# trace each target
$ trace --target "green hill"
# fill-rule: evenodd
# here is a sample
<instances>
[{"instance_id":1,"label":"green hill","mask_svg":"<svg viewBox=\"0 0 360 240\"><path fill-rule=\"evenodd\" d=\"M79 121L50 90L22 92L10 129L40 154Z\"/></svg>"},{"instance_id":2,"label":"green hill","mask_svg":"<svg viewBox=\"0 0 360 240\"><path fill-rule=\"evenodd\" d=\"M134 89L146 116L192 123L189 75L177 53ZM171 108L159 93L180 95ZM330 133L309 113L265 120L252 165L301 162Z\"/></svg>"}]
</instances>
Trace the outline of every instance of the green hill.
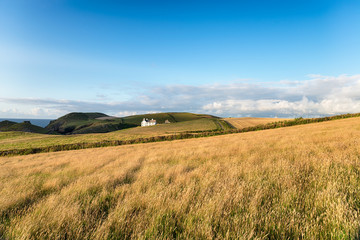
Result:
<instances>
[{"instance_id":1,"label":"green hill","mask_svg":"<svg viewBox=\"0 0 360 240\"><path fill-rule=\"evenodd\" d=\"M108 117L108 115L101 113L87 113L73 112L75 113L70 113L59 118L50 122L48 126L45 128L52 128L56 129L56 126L65 125L71 123L81 122L86 121L93 120L97 118L104 117Z\"/></svg>"},{"instance_id":2,"label":"green hill","mask_svg":"<svg viewBox=\"0 0 360 240\"><path fill-rule=\"evenodd\" d=\"M46 128L50 133L52 132L64 134L68 133L72 133L74 131L78 128L79 128L90 125L96 118L103 117L107 117L107 115L100 113L83 113L75 112L63 116L57 119L50 122L48 126L46 126Z\"/></svg>"},{"instance_id":3,"label":"green hill","mask_svg":"<svg viewBox=\"0 0 360 240\"><path fill-rule=\"evenodd\" d=\"M46 129L49 133L72 134L99 133L111 132L114 131L133 127L140 126L143 118L154 119L156 120L158 124L163 124L167 120L171 123L188 121L200 119L205 118L214 119L218 119L217 117L209 115L198 114L188 113L159 113L138 115L123 117L124 118L111 117L105 114L101 113L81 113L77 112L68 114L56 120L50 122Z\"/></svg>"},{"instance_id":4,"label":"green hill","mask_svg":"<svg viewBox=\"0 0 360 240\"><path fill-rule=\"evenodd\" d=\"M12 126L13 125L17 124L16 122L5 120L6 121L1 121L0 124L0 131L4 130Z\"/></svg>"},{"instance_id":5,"label":"green hill","mask_svg":"<svg viewBox=\"0 0 360 240\"><path fill-rule=\"evenodd\" d=\"M28 121L25 121L21 123L18 123L5 120L7 121L4 121L0 122L0 131L18 131L36 133L46 133L47 131L47 130L43 128L32 124Z\"/></svg>"},{"instance_id":6,"label":"green hill","mask_svg":"<svg viewBox=\"0 0 360 240\"><path fill-rule=\"evenodd\" d=\"M198 114L183 112L171 112L169 113L161 113L147 114L130 116L122 118L124 122L124 123L128 123L135 124L139 126L141 125L141 121L144 119L142 118L155 119L159 125L163 123L167 120L171 122L171 123L195 120L203 118L208 118L217 119L219 118L211 115L199 114Z\"/></svg>"},{"instance_id":7,"label":"green hill","mask_svg":"<svg viewBox=\"0 0 360 240\"><path fill-rule=\"evenodd\" d=\"M101 113L81 113L77 112L75 113L71 113L50 122L46 129L50 133L70 134L93 133L103 133L137 126L130 124L124 124L120 118L112 118L105 114Z\"/></svg>"}]
</instances>

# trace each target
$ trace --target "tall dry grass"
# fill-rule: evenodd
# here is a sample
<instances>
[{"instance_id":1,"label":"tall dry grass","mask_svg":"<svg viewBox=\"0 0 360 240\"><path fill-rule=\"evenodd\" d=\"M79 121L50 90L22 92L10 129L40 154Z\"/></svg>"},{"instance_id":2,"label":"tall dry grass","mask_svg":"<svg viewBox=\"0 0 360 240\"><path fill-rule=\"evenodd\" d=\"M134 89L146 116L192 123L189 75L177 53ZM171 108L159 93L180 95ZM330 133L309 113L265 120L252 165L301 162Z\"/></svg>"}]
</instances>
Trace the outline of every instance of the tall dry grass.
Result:
<instances>
[{"instance_id":1,"label":"tall dry grass","mask_svg":"<svg viewBox=\"0 0 360 240\"><path fill-rule=\"evenodd\" d=\"M240 118L224 118L224 120L225 120L230 123L230 124L236 128L240 129L249 127L253 127L258 125L276 122L288 120L292 120L291 119L283 118L259 118L247 117L244 117Z\"/></svg>"},{"instance_id":2,"label":"tall dry grass","mask_svg":"<svg viewBox=\"0 0 360 240\"><path fill-rule=\"evenodd\" d=\"M0 158L0 236L12 239L124 239L131 238L170 239L174 238L229 239L352 239L358 237L359 230L360 184L360 118L354 118L315 124L206 138L85 150Z\"/></svg>"}]
</instances>

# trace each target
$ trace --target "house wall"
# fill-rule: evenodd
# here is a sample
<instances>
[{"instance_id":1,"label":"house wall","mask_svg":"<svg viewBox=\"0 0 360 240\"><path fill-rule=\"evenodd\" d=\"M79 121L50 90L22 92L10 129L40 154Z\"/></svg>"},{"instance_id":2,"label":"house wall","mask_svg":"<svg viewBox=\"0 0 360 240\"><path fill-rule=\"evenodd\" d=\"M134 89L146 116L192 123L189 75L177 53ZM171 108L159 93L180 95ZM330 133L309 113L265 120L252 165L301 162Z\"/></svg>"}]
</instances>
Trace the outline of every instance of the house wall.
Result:
<instances>
[{"instance_id":1,"label":"house wall","mask_svg":"<svg viewBox=\"0 0 360 240\"><path fill-rule=\"evenodd\" d=\"M156 122L152 122L142 121L141 124L142 127L147 126L151 126L156 125Z\"/></svg>"}]
</instances>

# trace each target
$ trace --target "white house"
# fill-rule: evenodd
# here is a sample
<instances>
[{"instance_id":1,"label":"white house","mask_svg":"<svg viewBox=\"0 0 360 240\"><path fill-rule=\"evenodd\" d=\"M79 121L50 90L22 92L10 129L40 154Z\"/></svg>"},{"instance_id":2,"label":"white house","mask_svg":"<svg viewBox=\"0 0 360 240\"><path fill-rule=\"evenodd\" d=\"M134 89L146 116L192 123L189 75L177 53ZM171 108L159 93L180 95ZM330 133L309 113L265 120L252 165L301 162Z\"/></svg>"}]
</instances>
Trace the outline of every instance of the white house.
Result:
<instances>
[{"instance_id":1,"label":"white house","mask_svg":"<svg viewBox=\"0 0 360 240\"><path fill-rule=\"evenodd\" d=\"M150 120L146 118L144 118L141 123L141 125L142 127L147 126L152 126L157 124L156 121L157 120L152 119Z\"/></svg>"}]
</instances>

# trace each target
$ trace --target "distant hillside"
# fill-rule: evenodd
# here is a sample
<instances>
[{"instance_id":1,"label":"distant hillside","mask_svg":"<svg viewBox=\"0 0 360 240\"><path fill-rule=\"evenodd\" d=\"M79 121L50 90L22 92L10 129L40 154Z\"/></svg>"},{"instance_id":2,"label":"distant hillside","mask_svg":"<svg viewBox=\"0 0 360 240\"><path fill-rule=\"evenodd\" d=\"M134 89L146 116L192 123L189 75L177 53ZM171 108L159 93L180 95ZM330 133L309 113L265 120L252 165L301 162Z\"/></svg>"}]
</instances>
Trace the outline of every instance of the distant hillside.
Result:
<instances>
[{"instance_id":1,"label":"distant hillside","mask_svg":"<svg viewBox=\"0 0 360 240\"><path fill-rule=\"evenodd\" d=\"M56 120L50 122L46 129L49 133L72 134L97 133L101 133L110 132L123 129L140 126L143 118L155 119L158 124L163 124L167 120L172 123L188 121L195 120L203 118L218 119L218 117L208 115L188 113L163 113L147 114L130 116L119 118L115 117L111 117L105 114L101 113L81 113L77 112L68 114Z\"/></svg>"},{"instance_id":2,"label":"distant hillside","mask_svg":"<svg viewBox=\"0 0 360 240\"><path fill-rule=\"evenodd\" d=\"M203 118L209 118L218 119L218 117L210 115L201 114L197 114L184 112L172 112L168 113L159 113L149 114L137 115L125 117L122 118L124 122L124 123L135 124L139 126L141 125L141 121L144 119L142 118L155 119L159 125L163 123L167 120L173 123L175 122L179 122L195 120Z\"/></svg>"},{"instance_id":3,"label":"distant hillside","mask_svg":"<svg viewBox=\"0 0 360 240\"><path fill-rule=\"evenodd\" d=\"M288 120L292 120L293 119L283 118L257 118L247 117L244 117L240 118L223 118L225 119L222 119L226 121L236 128L240 129L244 128L251 127L263 124L271 123L276 122Z\"/></svg>"},{"instance_id":4,"label":"distant hillside","mask_svg":"<svg viewBox=\"0 0 360 240\"><path fill-rule=\"evenodd\" d=\"M26 121L22 123L18 123L10 121L5 120L5 121L0 122L0 131L18 131L36 133L46 133L47 131L47 130L41 127L34 125L27 121Z\"/></svg>"},{"instance_id":5,"label":"distant hillside","mask_svg":"<svg viewBox=\"0 0 360 240\"><path fill-rule=\"evenodd\" d=\"M49 125L55 122L60 122L75 121L85 121L103 117L109 117L108 115L101 113L88 113L75 112L64 115L56 120L51 121Z\"/></svg>"},{"instance_id":6,"label":"distant hillside","mask_svg":"<svg viewBox=\"0 0 360 240\"><path fill-rule=\"evenodd\" d=\"M50 122L46 129L49 133L72 134L93 133L104 133L136 126L137 125L124 124L121 119L117 118L111 118L107 115L102 113L81 113L77 112L75 113L71 113Z\"/></svg>"},{"instance_id":7,"label":"distant hillside","mask_svg":"<svg viewBox=\"0 0 360 240\"><path fill-rule=\"evenodd\" d=\"M2 129L6 129L12 126L13 125L17 124L16 122L5 120L6 121L1 121L0 124L0 132Z\"/></svg>"}]
</instances>

